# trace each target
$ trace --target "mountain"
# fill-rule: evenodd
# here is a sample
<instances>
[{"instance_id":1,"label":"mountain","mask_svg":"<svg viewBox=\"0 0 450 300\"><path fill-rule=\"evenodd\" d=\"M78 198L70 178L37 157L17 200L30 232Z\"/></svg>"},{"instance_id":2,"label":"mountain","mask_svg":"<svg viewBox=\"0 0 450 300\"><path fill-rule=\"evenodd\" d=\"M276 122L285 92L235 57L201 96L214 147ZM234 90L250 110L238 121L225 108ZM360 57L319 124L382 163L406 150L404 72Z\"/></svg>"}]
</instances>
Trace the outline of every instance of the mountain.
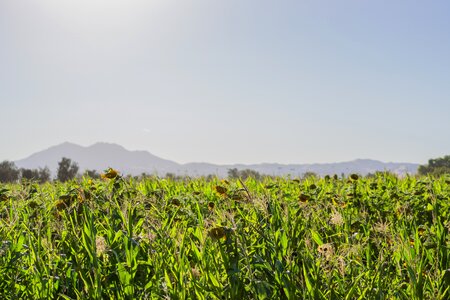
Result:
<instances>
[{"instance_id":1,"label":"mountain","mask_svg":"<svg viewBox=\"0 0 450 300\"><path fill-rule=\"evenodd\" d=\"M236 168L240 170L245 169L251 169L263 174L278 176L288 175L297 176L301 176L308 172L313 172L321 176L328 175L339 174L337 175L355 173L365 175L379 171L389 171L398 175L403 176L407 174L416 174L419 165L412 163L385 163L380 161L367 159L358 159L352 161L346 162L315 164L284 164L268 163L245 165L246 164L224 165L218 165L203 163L192 163L183 165L188 174L196 176L207 174L216 174L220 176L226 176L229 169Z\"/></svg>"},{"instance_id":2,"label":"mountain","mask_svg":"<svg viewBox=\"0 0 450 300\"><path fill-rule=\"evenodd\" d=\"M227 165L218 165L207 163L195 163L181 164L158 157L146 151L130 151L119 145L108 143L99 143L86 147L67 142L36 153L24 159L15 162L19 168L29 168L48 167L55 176L59 161L63 157L67 157L78 163L81 172L87 169L93 169L101 171L109 167L114 167L124 174L139 175L143 173L163 175L170 172L178 175L201 176L212 174L222 177L227 176L228 170L234 168L241 169L252 169L262 174L281 176L285 175L300 176L307 172L313 172L319 175L345 174L356 173L364 175L378 171L389 171L399 175L412 174L417 172L418 164L410 163L385 163L377 160L359 159L347 162L316 164L285 164L267 163L247 165L243 164Z\"/></svg>"},{"instance_id":3,"label":"mountain","mask_svg":"<svg viewBox=\"0 0 450 300\"><path fill-rule=\"evenodd\" d=\"M129 174L138 175L144 172L151 174L154 173L165 174L168 172L173 172L179 165L172 161L160 158L146 151L130 151L117 144L103 143L97 143L88 147L84 147L71 143L64 143L33 154L27 158L15 162L19 168L35 168L47 166L53 174L56 174L58 163L62 157L66 157L78 163L81 172L87 169L101 171L109 167L113 167L125 174Z\"/></svg>"}]
</instances>

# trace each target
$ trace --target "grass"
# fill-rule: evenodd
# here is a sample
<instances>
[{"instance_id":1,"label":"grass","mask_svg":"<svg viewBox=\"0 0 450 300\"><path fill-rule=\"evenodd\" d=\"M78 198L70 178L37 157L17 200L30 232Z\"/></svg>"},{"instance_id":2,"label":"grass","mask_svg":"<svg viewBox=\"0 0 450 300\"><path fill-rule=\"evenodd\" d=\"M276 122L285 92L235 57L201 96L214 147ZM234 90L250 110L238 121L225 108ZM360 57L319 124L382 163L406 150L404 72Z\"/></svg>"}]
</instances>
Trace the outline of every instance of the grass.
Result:
<instances>
[{"instance_id":1,"label":"grass","mask_svg":"<svg viewBox=\"0 0 450 300\"><path fill-rule=\"evenodd\" d=\"M372 178L333 178L294 180L283 178L256 180L207 181L203 179L176 181L154 178L138 181L115 176L96 181L86 178L80 181L39 185L32 183L0 185L0 299L295 299L450 299L450 273L449 231L450 223L450 182L445 177L397 178L388 174L380 174Z\"/></svg>"}]
</instances>

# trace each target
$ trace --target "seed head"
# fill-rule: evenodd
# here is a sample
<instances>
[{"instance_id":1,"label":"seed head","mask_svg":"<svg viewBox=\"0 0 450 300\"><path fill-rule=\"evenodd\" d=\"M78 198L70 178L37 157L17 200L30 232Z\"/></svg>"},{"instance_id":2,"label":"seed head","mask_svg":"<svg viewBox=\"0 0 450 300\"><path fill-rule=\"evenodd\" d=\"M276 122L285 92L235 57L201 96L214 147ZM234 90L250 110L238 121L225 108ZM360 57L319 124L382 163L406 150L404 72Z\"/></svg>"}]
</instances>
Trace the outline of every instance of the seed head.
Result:
<instances>
[{"instance_id":1,"label":"seed head","mask_svg":"<svg viewBox=\"0 0 450 300\"><path fill-rule=\"evenodd\" d=\"M320 245L317 250L318 250L318 252L328 260L332 257L334 253L334 249L332 245L333 244L327 243L326 244Z\"/></svg>"},{"instance_id":2,"label":"seed head","mask_svg":"<svg viewBox=\"0 0 450 300\"><path fill-rule=\"evenodd\" d=\"M330 222L332 225L339 226L343 225L344 221L342 215L338 212L336 211L332 213L330 218Z\"/></svg>"},{"instance_id":3,"label":"seed head","mask_svg":"<svg viewBox=\"0 0 450 300\"><path fill-rule=\"evenodd\" d=\"M101 236L97 236L96 239L96 250L98 254L98 255L102 255L106 253L107 249L107 244L105 238Z\"/></svg>"}]
</instances>

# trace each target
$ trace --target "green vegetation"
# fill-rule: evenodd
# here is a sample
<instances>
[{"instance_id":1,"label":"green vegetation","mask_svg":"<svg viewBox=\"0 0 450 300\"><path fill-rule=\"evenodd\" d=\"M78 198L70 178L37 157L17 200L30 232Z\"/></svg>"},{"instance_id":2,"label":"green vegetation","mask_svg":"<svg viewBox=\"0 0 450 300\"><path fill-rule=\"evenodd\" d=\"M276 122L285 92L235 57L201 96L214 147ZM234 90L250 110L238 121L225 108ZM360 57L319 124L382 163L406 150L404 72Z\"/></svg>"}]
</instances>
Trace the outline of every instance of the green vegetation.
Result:
<instances>
[{"instance_id":1,"label":"green vegetation","mask_svg":"<svg viewBox=\"0 0 450 300\"><path fill-rule=\"evenodd\" d=\"M450 279L450 197L449 180L444 177L400 178L387 174L377 174L366 179L355 175L340 180L336 177L295 179L267 178L260 181L251 178L226 181L197 179L178 181L168 179L148 178L139 181L121 178L115 170L109 169L99 181L88 178L40 185L31 183L0 185L0 299L305 299L449 299Z\"/></svg>"},{"instance_id":2,"label":"green vegetation","mask_svg":"<svg viewBox=\"0 0 450 300\"><path fill-rule=\"evenodd\" d=\"M64 157L63 157L59 163L58 161L57 178L59 181L64 182L74 179L78 172L79 168L77 163L72 161L71 159Z\"/></svg>"},{"instance_id":3,"label":"green vegetation","mask_svg":"<svg viewBox=\"0 0 450 300\"><path fill-rule=\"evenodd\" d=\"M50 175L50 170L46 167L47 168L33 169L28 169L22 168L20 171L22 180L25 179L31 181L36 181L40 183L44 183L50 180L51 174Z\"/></svg>"},{"instance_id":4,"label":"green vegetation","mask_svg":"<svg viewBox=\"0 0 450 300\"><path fill-rule=\"evenodd\" d=\"M450 155L447 155L441 158L431 159L429 160L427 165L423 165L419 166L418 171L419 175L432 175L439 176L445 174L450 174Z\"/></svg>"},{"instance_id":5,"label":"green vegetation","mask_svg":"<svg viewBox=\"0 0 450 300\"><path fill-rule=\"evenodd\" d=\"M8 161L4 161L0 163L0 182L10 182L8 183L14 182L18 180L20 175L20 171L13 162Z\"/></svg>"},{"instance_id":6,"label":"green vegetation","mask_svg":"<svg viewBox=\"0 0 450 300\"><path fill-rule=\"evenodd\" d=\"M262 175L258 172L254 170L250 169L238 170L237 168L233 168L228 170L228 177L232 179L237 179L239 178L244 180L248 178L253 178L257 180L259 180L263 177L267 177L266 175Z\"/></svg>"}]
</instances>

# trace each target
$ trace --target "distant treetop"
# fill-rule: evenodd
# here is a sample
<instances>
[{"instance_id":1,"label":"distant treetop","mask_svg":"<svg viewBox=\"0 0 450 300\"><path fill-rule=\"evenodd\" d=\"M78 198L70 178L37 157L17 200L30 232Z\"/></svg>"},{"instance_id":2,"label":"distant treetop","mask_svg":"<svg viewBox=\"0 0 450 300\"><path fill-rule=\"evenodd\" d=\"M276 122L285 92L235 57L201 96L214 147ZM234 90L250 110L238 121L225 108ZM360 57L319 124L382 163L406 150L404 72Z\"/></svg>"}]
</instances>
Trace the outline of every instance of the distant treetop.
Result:
<instances>
[{"instance_id":1,"label":"distant treetop","mask_svg":"<svg viewBox=\"0 0 450 300\"><path fill-rule=\"evenodd\" d=\"M419 175L434 175L439 176L445 174L450 174L450 155L447 155L441 158L431 159L429 160L427 165L423 165L419 166L418 171Z\"/></svg>"}]
</instances>

